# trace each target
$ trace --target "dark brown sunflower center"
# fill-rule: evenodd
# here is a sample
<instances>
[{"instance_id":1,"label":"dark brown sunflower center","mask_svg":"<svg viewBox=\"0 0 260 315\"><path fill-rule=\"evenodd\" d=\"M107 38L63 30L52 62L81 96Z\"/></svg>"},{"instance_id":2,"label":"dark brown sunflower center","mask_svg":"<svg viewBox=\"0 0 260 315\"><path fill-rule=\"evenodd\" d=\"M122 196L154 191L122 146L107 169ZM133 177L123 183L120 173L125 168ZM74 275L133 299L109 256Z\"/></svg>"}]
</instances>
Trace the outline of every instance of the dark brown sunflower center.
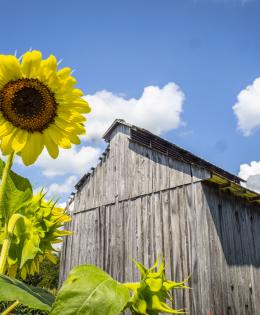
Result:
<instances>
[{"instance_id":1,"label":"dark brown sunflower center","mask_svg":"<svg viewBox=\"0 0 260 315\"><path fill-rule=\"evenodd\" d=\"M7 83L0 92L0 109L4 117L15 126L32 132L37 131L41 132L49 126L53 122L56 115L57 105L54 95L46 85L36 79L21 79Z\"/></svg>"},{"instance_id":2,"label":"dark brown sunflower center","mask_svg":"<svg viewBox=\"0 0 260 315\"><path fill-rule=\"evenodd\" d=\"M12 104L13 109L18 113L16 114L26 117L33 117L38 115L41 111L44 105L43 98L40 92L34 88L28 87L24 87L24 88L17 92L13 101Z\"/></svg>"}]
</instances>

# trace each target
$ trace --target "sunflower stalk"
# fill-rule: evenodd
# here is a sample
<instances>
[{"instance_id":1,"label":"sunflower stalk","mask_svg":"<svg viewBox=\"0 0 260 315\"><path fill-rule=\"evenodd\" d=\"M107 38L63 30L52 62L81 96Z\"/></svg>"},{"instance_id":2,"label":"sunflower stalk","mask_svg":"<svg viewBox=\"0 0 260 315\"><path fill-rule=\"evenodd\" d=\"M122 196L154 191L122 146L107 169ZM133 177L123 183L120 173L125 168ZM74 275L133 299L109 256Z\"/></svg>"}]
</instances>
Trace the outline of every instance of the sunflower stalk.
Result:
<instances>
[{"instance_id":1,"label":"sunflower stalk","mask_svg":"<svg viewBox=\"0 0 260 315\"><path fill-rule=\"evenodd\" d=\"M5 208L3 202L5 191L9 174L13 163L15 152L13 151L8 157L8 158L3 171L1 184L0 189L0 211L3 212L5 219L7 218L7 214L5 210Z\"/></svg>"},{"instance_id":2,"label":"sunflower stalk","mask_svg":"<svg viewBox=\"0 0 260 315\"><path fill-rule=\"evenodd\" d=\"M7 226L6 239L4 239L2 248L0 256L0 274L4 274L5 270L5 267L11 244L12 239L15 227L19 219L23 219L24 217L18 213L13 215L12 216L7 224Z\"/></svg>"},{"instance_id":3,"label":"sunflower stalk","mask_svg":"<svg viewBox=\"0 0 260 315\"><path fill-rule=\"evenodd\" d=\"M6 221L5 228L5 237L6 237L3 241L3 243L0 256L0 274L3 274L5 270L5 266L9 251L11 243L11 241L8 230L8 215L5 209L3 202L6 186L8 178L13 162L15 153L13 151L8 157L7 161L4 168L2 176L2 180L0 188L0 208L3 213L4 216Z\"/></svg>"},{"instance_id":4,"label":"sunflower stalk","mask_svg":"<svg viewBox=\"0 0 260 315\"><path fill-rule=\"evenodd\" d=\"M1 315L7 315L8 314L17 307L20 303L18 300L16 301L7 308Z\"/></svg>"},{"instance_id":5,"label":"sunflower stalk","mask_svg":"<svg viewBox=\"0 0 260 315\"><path fill-rule=\"evenodd\" d=\"M0 258L0 274L4 274L5 270L6 261L8 256L9 251L11 243L11 240L8 238L3 241L3 242Z\"/></svg>"}]
</instances>

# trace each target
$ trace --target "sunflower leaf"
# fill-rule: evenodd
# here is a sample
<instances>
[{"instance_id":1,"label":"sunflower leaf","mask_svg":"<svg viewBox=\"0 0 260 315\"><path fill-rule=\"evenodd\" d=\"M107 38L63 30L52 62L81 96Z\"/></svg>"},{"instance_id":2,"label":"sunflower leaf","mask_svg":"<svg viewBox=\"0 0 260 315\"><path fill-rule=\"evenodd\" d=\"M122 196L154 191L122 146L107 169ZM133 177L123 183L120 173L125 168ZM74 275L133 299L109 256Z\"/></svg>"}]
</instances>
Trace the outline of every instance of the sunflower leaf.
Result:
<instances>
[{"instance_id":1,"label":"sunflower leaf","mask_svg":"<svg viewBox=\"0 0 260 315\"><path fill-rule=\"evenodd\" d=\"M20 303L30 308L37 309L45 311L49 311L54 301L54 296L45 290L24 284L24 283L15 279L2 275L0 275L0 301L4 301L9 302L19 300Z\"/></svg>"},{"instance_id":2,"label":"sunflower leaf","mask_svg":"<svg viewBox=\"0 0 260 315\"><path fill-rule=\"evenodd\" d=\"M7 182L4 193L2 204L0 204L0 220L3 216L3 213L9 217L18 210L18 208L32 197L32 187L29 180L19 175L12 171L8 174ZM0 159L0 178L2 178L3 171L6 164ZM0 226L1 228L1 223Z\"/></svg>"},{"instance_id":3,"label":"sunflower leaf","mask_svg":"<svg viewBox=\"0 0 260 315\"><path fill-rule=\"evenodd\" d=\"M128 302L130 298L129 290L121 284L114 280L105 272L95 266L87 265L83 265L72 269L67 279L64 283L58 294L55 302L49 315L72 315L76 314L81 315L115 315L120 314Z\"/></svg>"},{"instance_id":4,"label":"sunflower leaf","mask_svg":"<svg viewBox=\"0 0 260 315\"><path fill-rule=\"evenodd\" d=\"M21 191L26 191L28 188L31 192L31 195L33 190L32 187L32 186L30 182L27 178L23 177L20 175L11 170L9 174L10 178L12 181L12 182L16 188L17 189ZM5 162L4 161L0 159L0 178L2 178L2 176L3 170L5 166Z\"/></svg>"}]
</instances>

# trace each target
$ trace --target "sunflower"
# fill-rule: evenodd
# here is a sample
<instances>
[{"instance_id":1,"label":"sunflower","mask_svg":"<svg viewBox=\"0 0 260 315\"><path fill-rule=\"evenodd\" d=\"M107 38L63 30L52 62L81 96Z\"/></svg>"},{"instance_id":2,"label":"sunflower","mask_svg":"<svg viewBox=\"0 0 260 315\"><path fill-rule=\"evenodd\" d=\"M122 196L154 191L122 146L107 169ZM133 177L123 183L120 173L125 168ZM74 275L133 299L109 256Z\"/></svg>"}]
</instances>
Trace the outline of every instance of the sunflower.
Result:
<instances>
[{"instance_id":1,"label":"sunflower","mask_svg":"<svg viewBox=\"0 0 260 315\"><path fill-rule=\"evenodd\" d=\"M85 133L84 123L86 119L83 114L90 112L90 108L87 102L82 99L83 93L80 89L75 88L76 80L71 74L71 69L67 67L58 70L57 59L52 55L43 61L41 52L35 50L24 54L21 60L12 55L0 55L0 147L4 156L14 152L20 155L25 165L33 164L41 153L45 146L49 154L52 158L57 158L59 151L59 147L66 149L70 148L72 144L80 144L79 134L80 135Z\"/></svg>"},{"instance_id":2,"label":"sunflower","mask_svg":"<svg viewBox=\"0 0 260 315\"><path fill-rule=\"evenodd\" d=\"M15 222L12 233L10 246L5 267L7 274L14 278L19 270L23 279L25 279L27 275L39 273L39 265L45 257L52 262L56 263L54 254L52 253L56 251L53 247L56 243L61 243L64 236L71 235L72 233L64 229L64 225L72 219L63 208L58 207L54 201L44 199L45 195L46 194L41 191L33 196L28 197L25 201L20 204L19 213L13 214L8 223L8 227L10 230L13 222ZM0 218L0 248L4 234L4 227L6 222L4 218Z\"/></svg>"}]
</instances>

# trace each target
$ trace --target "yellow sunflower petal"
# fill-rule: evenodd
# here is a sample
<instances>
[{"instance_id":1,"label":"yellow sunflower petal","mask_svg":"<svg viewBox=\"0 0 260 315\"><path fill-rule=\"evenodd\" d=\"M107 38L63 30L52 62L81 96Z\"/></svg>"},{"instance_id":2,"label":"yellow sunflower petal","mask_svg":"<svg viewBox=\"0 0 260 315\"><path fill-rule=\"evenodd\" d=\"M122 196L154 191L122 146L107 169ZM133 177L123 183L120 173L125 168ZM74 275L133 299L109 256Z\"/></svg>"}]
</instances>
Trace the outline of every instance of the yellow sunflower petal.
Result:
<instances>
[{"instance_id":1,"label":"yellow sunflower petal","mask_svg":"<svg viewBox=\"0 0 260 315\"><path fill-rule=\"evenodd\" d=\"M88 102L82 99L78 99L80 100L72 101L73 102L61 101L59 103L59 107L62 111L69 110L80 114L83 113L88 113L92 110L91 109L88 103Z\"/></svg>"},{"instance_id":2,"label":"yellow sunflower petal","mask_svg":"<svg viewBox=\"0 0 260 315\"><path fill-rule=\"evenodd\" d=\"M63 134L62 130L53 124L47 129L46 130L46 134L49 135L54 142L61 147L65 149L71 148L71 143L64 133Z\"/></svg>"},{"instance_id":3,"label":"yellow sunflower petal","mask_svg":"<svg viewBox=\"0 0 260 315\"><path fill-rule=\"evenodd\" d=\"M57 77L61 78L59 79L64 79L70 76L72 71L71 72L71 68L67 67L66 67L64 68L63 68L58 71L57 72Z\"/></svg>"},{"instance_id":4,"label":"yellow sunflower petal","mask_svg":"<svg viewBox=\"0 0 260 315\"><path fill-rule=\"evenodd\" d=\"M44 133L43 131L44 143L50 156L55 159L57 158L59 153L59 149L57 145L52 139L49 135L48 132L47 133L45 129Z\"/></svg>"},{"instance_id":5,"label":"yellow sunflower petal","mask_svg":"<svg viewBox=\"0 0 260 315\"><path fill-rule=\"evenodd\" d=\"M57 69L57 60L55 56L54 55L50 55L47 59L43 60L42 60L41 64L41 68L45 68L55 73Z\"/></svg>"},{"instance_id":6,"label":"yellow sunflower petal","mask_svg":"<svg viewBox=\"0 0 260 315\"><path fill-rule=\"evenodd\" d=\"M48 85L49 80L53 79L52 78L52 77L56 77L57 63L56 57L54 55L50 55L47 59L41 61L40 68L39 66L38 74L37 78L47 83Z\"/></svg>"},{"instance_id":7,"label":"yellow sunflower petal","mask_svg":"<svg viewBox=\"0 0 260 315\"><path fill-rule=\"evenodd\" d=\"M16 132L15 136L12 141L12 147L15 152L17 152L21 151L26 144L28 136L28 132L24 130L21 129Z\"/></svg>"},{"instance_id":8,"label":"yellow sunflower petal","mask_svg":"<svg viewBox=\"0 0 260 315\"><path fill-rule=\"evenodd\" d=\"M13 151L12 148L12 141L17 131L17 130L14 129L13 132L3 137L1 143L1 147L3 155L8 155Z\"/></svg>"},{"instance_id":9,"label":"yellow sunflower petal","mask_svg":"<svg viewBox=\"0 0 260 315\"><path fill-rule=\"evenodd\" d=\"M86 133L86 131L84 125L78 123L76 124L75 125L75 132L77 132L77 134L82 135Z\"/></svg>"},{"instance_id":10,"label":"yellow sunflower petal","mask_svg":"<svg viewBox=\"0 0 260 315\"><path fill-rule=\"evenodd\" d=\"M73 108L79 112L82 113L89 113L91 111L91 107L90 107L88 102L87 101L83 99L79 99L78 101L74 101L73 104Z\"/></svg>"},{"instance_id":11,"label":"yellow sunflower petal","mask_svg":"<svg viewBox=\"0 0 260 315\"><path fill-rule=\"evenodd\" d=\"M67 83L66 83L71 73L71 69L67 67L68 68L64 68L56 72L55 75L49 76L47 82L46 82L50 89L55 92L56 96L55 94L56 99L60 99L59 98L63 99L67 92L69 95L69 90L71 90L74 83L75 84L77 82L73 82L69 87ZM64 86L67 85L67 87Z\"/></svg>"},{"instance_id":12,"label":"yellow sunflower petal","mask_svg":"<svg viewBox=\"0 0 260 315\"><path fill-rule=\"evenodd\" d=\"M42 55L40 51L33 50L32 52L26 52L23 57L22 60L21 67L24 77L30 78L37 77L37 75L42 58Z\"/></svg>"},{"instance_id":13,"label":"yellow sunflower petal","mask_svg":"<svg viewBox=\"0 0 260 315\"><path fill-rule=\"evenodd\" d=\"M71 103L79 100L84 94L82 90L75 88L71 87L66 89L64 89L61 87L60 86L55 94L55 96L58 102L65 102L65 100L68 104L72 104ZM60 85L63 85L63 81L62 84Z\"/></svg>"},{"instance_id":14,"label":"yellow sunflower petal","mask_svg":"<svg viewBox=\"0 0 260 315\"><path fill-rule=\"evenodd\" d=\"M81 143L80 139L76 134L70 133L68 136L70 140L72 143L77 145Z\"/></svg>"},{"instance_id":15,"label":"yellow sunflower petal","mask_svg":"<svg viewBox=\"0 0 260 315\"><path fill-rule=\"evenodd\" d=\"M20 78L21 78L22 74L21 73L21 69L20 64L18 60L15 56L9 55L0 55L0 89L7 83L10 81L16 80Z\"/></svg>"},{"instance_id":16,"label":"yellow sunflower petal","mask_svg":"<svg viewBox=\"0 0 260 315\"><path fill-rule=\"evenodd\" d=\"M87 113L91 112L91 108L89 107L76 107L76 105L73 109L78 112L83 114L87 114Z\"/></svg>"},{"instance_id":17,"label":"yellow sunflower petal","mask_svg":"<svg viewBox=\"0 0 260 315\"><path fill-rule=\"evenodd\" d=\"M56 92L56 97L58 98L67 97L67 95L72 97L73 96L74 96L72 92L74 90L73 87L77 82L75 78L73 77L69 77L67 78L62 80L62 83L59 88Z\"/></svg>"},{"instance_id":18,"label":"yellow sunflower petal","mask_svg":"<svg viewBox=\"0 0 260 315\"><path fill-rule=\"evenodd\" d=\"M41 133L39 132L34 132L29 134L28 133L28 137L26 145L24 147L21 152L21 156L24 163L26 166L33 164L41 153L43 149L44 145L43 144L43 138Z\"/></svg>"},{"instance_id":19,"label":"yellow sunflower petal","mask_svg":"<svg viewBox=\"0 0 260 315\"><path fill-rule=\"evenodd\" d=\"M0 136L1 138L13 132L14 128L13 127L8 121L1 121L0 128Z\"/></svg>"},{"instance_id":20,"label":"yellow sunflower petal","mask_svg":"<svg viewBox=\"0 0 260 315\"><path fill-rule=\"evenodd\" d=\"M70 132L74 131L74 129L73 125L69 124L63 119L59 118L61 117L56 117L55 120L55 124L60 128L69 133Z\"/></svg>"},{"instance_id":21,"label":"yellow sunflower petal","mask_svg":"<svg viewBox=\"0 0 260 315\"><path fill-rule=\"evenodd\" d=\"M70 126L73 127L73 131L72 132L76 134L81 135L85 134L86 131L84 125L82 123L72 122L73 123L68 122L72 125ZM65 131L68 130L67 126L65 125L64 124L62 132L64 129ZM60 126L59 129L61 130Z\"/></svg>"},{"instance_id":22,"label":"yellow sunflower petal","mask_svg":"<svg viewBox=\"0 0 260 315\"><path fill-rule=\"evenodd\" d=\"M63 119L57 117L55 120L55 122L56 126L60 128L61 130L67 134L73 133L76 134L84 134L85 128L79 127L78 126L80 125L70 120L68 125L68 120L67 122Z\"/></svg>"},{"instance_id":23,"label":"yellow sunflower petal","mask_svg":"<svg viewBox=\"0 0 260 315\"><path fill-rule=\"evenodd\" d=\"M62 119L68 124L69 123L74 122L78 123L82 123L86 121L86 117L82 115L77 113L77 112L67 110L65 111L61 109L58 109L58 117Z\"/></svg>"},{"instance_id":24,"label":"yellow sunflower petal","mask_svg":"<svg viewBox=\"0 0 260 315\"><path fill-rule=\"evenodd\" d=\"M81 143L80 139L77 135L77 133L76 133L74 128L71 126L67 126L66 128L62 127L65 125L61 124L62 125L57 124L57 121L56 124L59 128L64 128L63 131L69 139L71 143L75 144L77 145Z\"/></svg>"},{"instance_id":25,"label":"yellow sunflower petal","mask_svg":"<svg viewBox=\"0 0 260 315\"><path fill-rule=\"evenodd\" d=\"M84 95L83 91L79 89L74 88L72 92L73 97L80 97Z\"/></svg>"}]
</instances>

